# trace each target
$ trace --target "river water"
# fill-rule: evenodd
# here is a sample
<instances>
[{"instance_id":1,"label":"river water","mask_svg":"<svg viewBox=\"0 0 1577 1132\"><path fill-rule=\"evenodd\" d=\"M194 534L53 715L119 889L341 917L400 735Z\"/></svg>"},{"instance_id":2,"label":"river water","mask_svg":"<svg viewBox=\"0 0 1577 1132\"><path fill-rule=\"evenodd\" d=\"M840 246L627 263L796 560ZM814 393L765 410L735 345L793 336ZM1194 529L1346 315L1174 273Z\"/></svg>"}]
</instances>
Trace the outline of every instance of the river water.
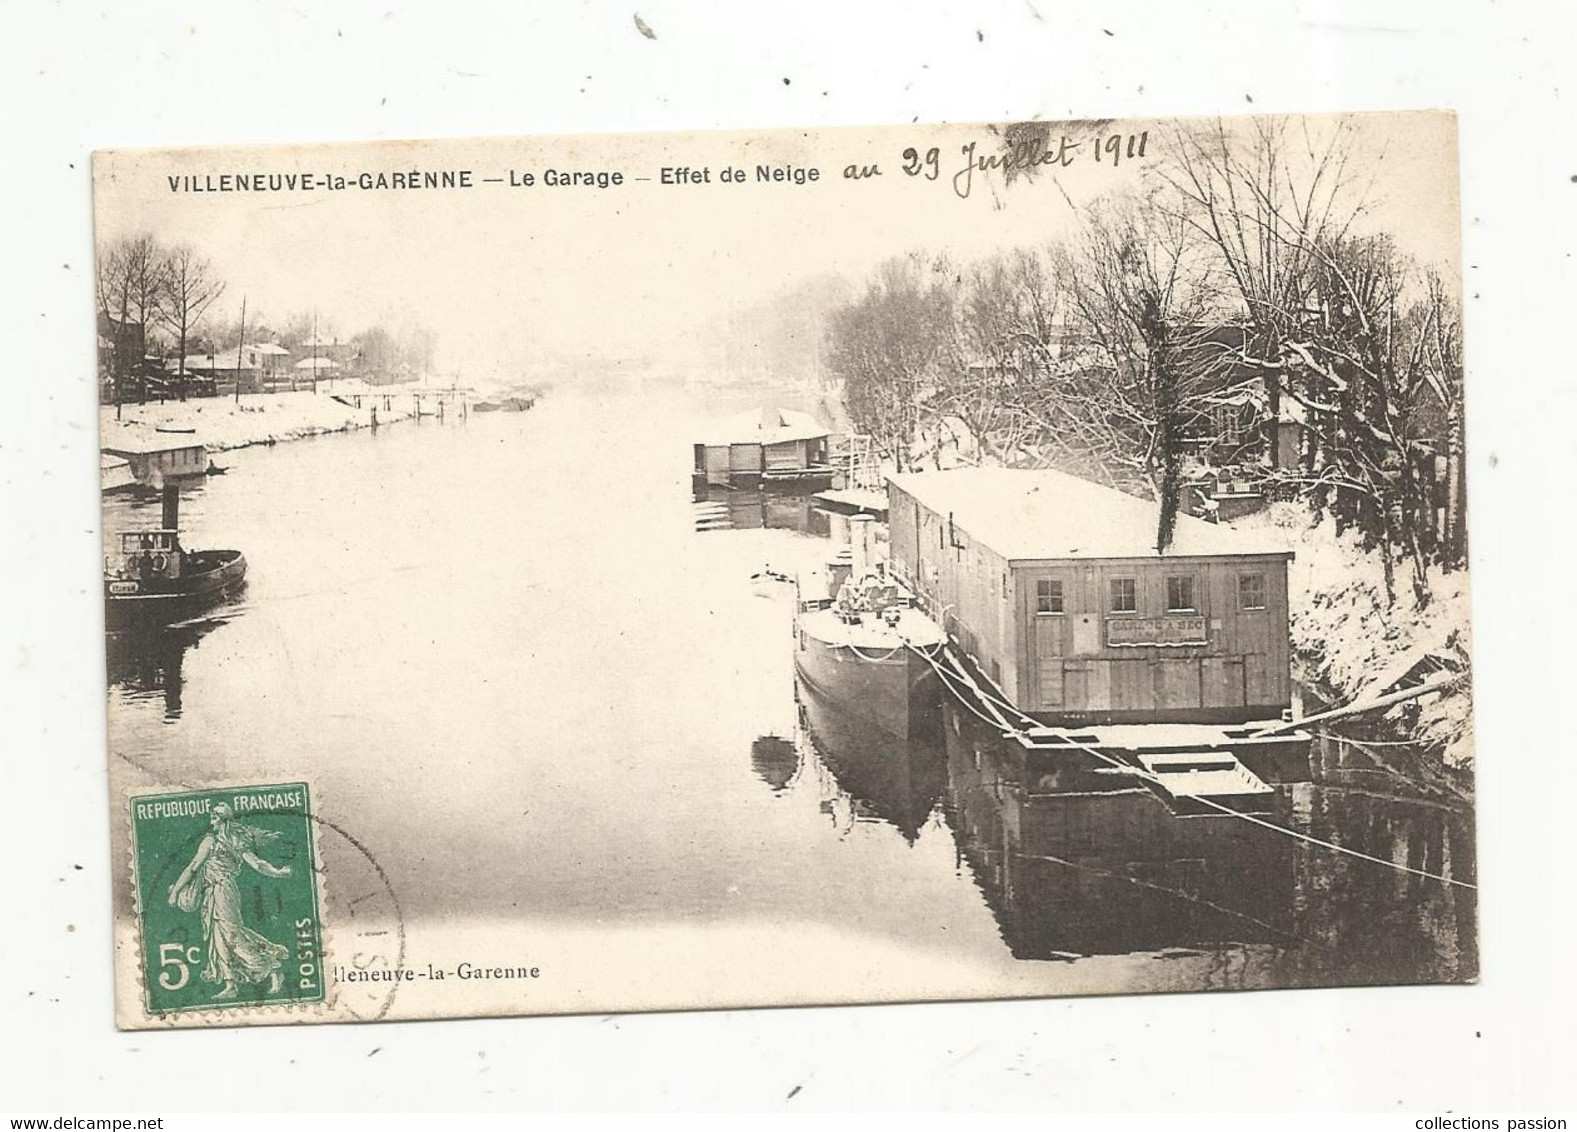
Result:
<instances>
[{"instance_id":1,"label":"river water","mask_svg":"<svg viewBox=\"0 0 1577 1132\"><path fill-rule=\"evenodd\" d=\"M430 420L217 455L230 469L183 494L186 545L242 548L251 564L245 593L205 622L110 648L109 735L114 789L307 780L332 834L322 847L330 919L399 922L400 962L529 954L553 979L509 1009L586 1009L1463 980L1477 976L1474 892L1383 866L1228 818L1178 820L1147 793L1091 803L1030 792L1001 740L950 709L941 736L900 750L795 688L787 595L759 597L747 580L760 566L814 570L827 555L829 520L799 500L734 500L732 529L697 531L688 483L690 422L703 410L671 395L553 394L531 412ZM1288 827L1411 868L1474 881L1472 816L1372 767L1361 751L1325 744L1317 783L1283 789ZM114 499L105 530L157 524L157 500ZM499 1007L496 996L406 1006L464 1013ZM116 905L129 917L129 886L121 880Z\"/></svg>"}]
</instances>

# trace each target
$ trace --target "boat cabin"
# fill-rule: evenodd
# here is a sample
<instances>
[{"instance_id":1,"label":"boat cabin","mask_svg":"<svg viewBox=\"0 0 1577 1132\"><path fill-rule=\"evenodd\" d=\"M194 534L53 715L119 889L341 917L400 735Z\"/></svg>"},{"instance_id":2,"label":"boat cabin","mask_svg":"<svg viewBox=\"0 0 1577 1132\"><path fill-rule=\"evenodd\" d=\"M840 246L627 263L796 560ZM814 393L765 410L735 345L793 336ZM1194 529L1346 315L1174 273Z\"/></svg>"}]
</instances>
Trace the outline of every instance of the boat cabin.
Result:
<instances>
[{"instance_id":1,"label":"boat cabin","mask_svg":"<svg viewBox=\"0 0 1577 1132\"><path fill-rule=\"evenodd\" d=\"M123 532L120 536L121 561L115 571L118 576L129 579L176 579L180 577L183 553L177 531L169 529Z\"/></svg>"},{"instance_id":2,"label":"boat cabin","mask_svg":"<svg viewBox=\"0 0 1577 1132\"><path fill-rule=\"evenodd\" d=\"M831 483L832 469L828 462L828 430L808 413L772 407L713 421L706 429L704 437L694 445L694 478L697 486L756 487L775 485L797 486L821 480Z\"/></svg>"},{"instance_id":3,"label":"boat cabin","mask_svg":"<svg viewBox=\"0 0 1577 1132\"><path fill-rule=\"evenodd\" d=\"M1287 570L1292 554L1273 541L1179 514L1171 546L1157 552L1158 505L1055 471L970 468L895 475L888 480L890 556L893 567L939 618L955 643L1020 711L1049 726L1167 722L1233 723L1278 718L1291 703Z\"/></svg>"}]
</instances>

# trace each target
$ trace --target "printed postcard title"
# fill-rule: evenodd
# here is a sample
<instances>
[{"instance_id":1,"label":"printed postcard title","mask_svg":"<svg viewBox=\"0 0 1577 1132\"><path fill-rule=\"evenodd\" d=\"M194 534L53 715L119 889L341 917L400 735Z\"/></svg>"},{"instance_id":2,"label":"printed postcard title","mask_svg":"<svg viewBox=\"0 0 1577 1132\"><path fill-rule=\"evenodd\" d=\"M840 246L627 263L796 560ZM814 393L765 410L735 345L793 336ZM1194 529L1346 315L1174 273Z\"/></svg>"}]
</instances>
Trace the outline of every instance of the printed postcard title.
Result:
<instances>
[{"instance_id":1,"label":"printed postcard title","mask_svg":"<svg viewBox=\"0 0 1577 1132\"><path fill-rule=\"evenodd\" d=\"M174 194L455 191L486 189L613 191L642 185L690 190L742 188L748 186L809 188L835 180L863 183L895 178L947 186L959 199L969 199L982 176L1012 177L1088 163L1113 170L1145 160L1153 148L1148 131L1050 135L1012 142L971 140L953 149L934 145L896 145L890 155L823 166L799 163L710 161L698 164L657 164L648 168L605 167L552 163L517 168L429 167L418 166L368 169L231 169L165 176L168 188Z\"/></svg>"}]
</instances>

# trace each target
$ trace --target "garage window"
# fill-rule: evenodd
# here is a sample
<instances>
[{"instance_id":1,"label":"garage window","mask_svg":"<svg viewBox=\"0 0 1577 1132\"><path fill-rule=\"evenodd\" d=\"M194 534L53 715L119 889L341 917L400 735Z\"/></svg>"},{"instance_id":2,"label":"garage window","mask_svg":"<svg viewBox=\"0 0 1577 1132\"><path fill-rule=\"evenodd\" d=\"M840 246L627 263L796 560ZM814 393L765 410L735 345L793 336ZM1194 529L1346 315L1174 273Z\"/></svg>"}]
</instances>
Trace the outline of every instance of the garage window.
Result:
<instances>
[{"instance_id":1,"label":"garage window","mask_svg":"<svg viewBox=\"0 0 1577 1132\"><path fill-rule=\"evenodd\" d=\"M1036 581L1036 613L1048 615L1062 614L1064 610L1063 584L1061 580L1043 578Z\"/></svg>"},{"instance_id":2,"label":"garage window","mask_svg":"<svg viewBox=\"0 0 1577 1132\"><path fill-rule=\"evenodd\" d=\"M1166 580L1166 590L1167 596L1166 609L1167 613L1193 613L1198 611L1195 594L1195 578L1186 576L1169 576Z\"/></svg>"}]
</instances>

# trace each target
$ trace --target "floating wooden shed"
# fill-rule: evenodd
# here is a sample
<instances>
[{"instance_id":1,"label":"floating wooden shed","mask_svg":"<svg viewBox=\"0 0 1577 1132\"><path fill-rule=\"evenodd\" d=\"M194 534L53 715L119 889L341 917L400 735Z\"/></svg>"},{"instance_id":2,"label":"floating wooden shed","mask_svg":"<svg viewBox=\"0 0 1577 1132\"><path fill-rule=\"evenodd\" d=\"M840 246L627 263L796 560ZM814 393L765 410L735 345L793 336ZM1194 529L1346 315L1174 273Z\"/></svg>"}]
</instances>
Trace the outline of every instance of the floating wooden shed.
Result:
<instances>
[{"instance_id":1,"label":"floating wooden shed","mask_svg":"<svg viewBox=\"0 0 1577 1132\"><path fill-rule=\"evenodd\" d=\"M704 437L694 445L694 479L698 485L753 488L766 486L825 487L831 483L832 469L828 463L828 429L809 414L794 409L772 408L747 412L712 422L707 426Z\"/></svg>"},{"instance_id":2,"label":"floating wooden shed","mask_svg":"<svg viewBox=\"0 0 1577 1132\"><path fill-rule=\"evenodd\" d=\"M1021 712L1051 726L1168 722L1234 723L1278 718L1291 704L1287 569L1292 553L1269 540L1179 514L1174 538L1164 554L1157 551L1158 505L1057 471L972 468L896 475L888 480L890 553L894 567L941 618L954 641Z\"/></svg>"},{"instance_id":3,"label":"floating wooden shed","mask_svg":"<svg viewBox=\"0 0 1577 1132\"><path fill-rule=\"evenodd\" d=\"M205 475L209 464L206 446L190 434L147 432L124 429L101 438L101 454L124 459L137 483L160 487L165 481Z\"/></svg>"}]
</instances>

